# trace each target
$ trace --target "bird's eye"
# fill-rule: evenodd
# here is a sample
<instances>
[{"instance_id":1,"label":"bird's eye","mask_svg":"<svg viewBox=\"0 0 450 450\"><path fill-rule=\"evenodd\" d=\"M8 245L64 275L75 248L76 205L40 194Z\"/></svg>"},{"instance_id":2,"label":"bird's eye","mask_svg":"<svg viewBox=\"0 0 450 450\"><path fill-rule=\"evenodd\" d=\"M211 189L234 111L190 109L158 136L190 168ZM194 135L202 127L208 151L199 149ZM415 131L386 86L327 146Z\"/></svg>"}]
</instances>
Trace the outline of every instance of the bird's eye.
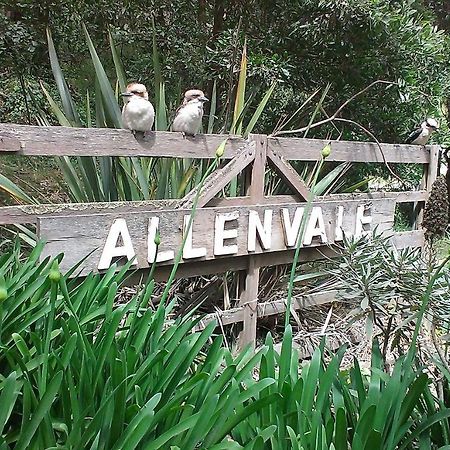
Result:
<instances>
[{"instance_id":1,"label":"bird's eye","mask_svg":"<svg viewBox=\"0 0 450 450\"><path fill-rule=\"evenodd\" d=\"M139 94L139 92L135 90L131 91L132 94Z\"/></svg>"}]
</instances>

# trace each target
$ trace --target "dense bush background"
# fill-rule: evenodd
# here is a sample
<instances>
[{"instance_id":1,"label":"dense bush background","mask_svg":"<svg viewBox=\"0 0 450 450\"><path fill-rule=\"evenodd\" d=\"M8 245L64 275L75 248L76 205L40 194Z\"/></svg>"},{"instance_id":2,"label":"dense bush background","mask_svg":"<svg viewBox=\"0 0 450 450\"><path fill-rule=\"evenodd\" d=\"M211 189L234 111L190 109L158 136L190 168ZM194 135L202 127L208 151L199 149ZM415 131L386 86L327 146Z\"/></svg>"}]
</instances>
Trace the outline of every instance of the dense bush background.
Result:
<instances>
[{"instance_id":1,"label":"dense bush background","mask_svg":"<svg viewBox=\"0 0 450 450\"><path fill-rule=\"evenodd\" d=\"M331 84L326 103L327 112L332 113L340 103L376 79L381 79L398 82L398 86L389 89L376 87L346 109L345 116L363 124L383 141L400 142L410 129L429 114L443 119L446 114L447 92L450 83L449 54L450 8L445 1L327 0L270 1L240 0L191 0L147 2L135 0L58 1L4 0L0 17L0 121L34 123L34 114L40 108L47 108L38 85L39 79L54 86L48 59L45 29L50 26L65 73L75 96L84 96L87 87L92 85L93 72L81 27L82 21L86 24L102 59L113 73L107 34L111 30L117 42L129 79L137 79L151 86L154 77L152 59L152 22L154 18L158 47L163 61L162 68L171 110L175 107L183 90L192 86L201 86L211 95L213 80L217 80L219 97L224 103L234 87L242 44L247 38L249 55L249 89L260 97L274 79L279 81L277 89L256 131L271 132L281 115L291 115L304 99L316 89ZM346 138L362 137L359 130L347 127L343 131ZM22 90L25 85L33 93L26 100ZM321 127L314 135L326 135L329 130ZM444 130L437 139L445 143L447 134ZM306 123L306 117L300 117L293 126Z\"/></svg>"}]
</instances>

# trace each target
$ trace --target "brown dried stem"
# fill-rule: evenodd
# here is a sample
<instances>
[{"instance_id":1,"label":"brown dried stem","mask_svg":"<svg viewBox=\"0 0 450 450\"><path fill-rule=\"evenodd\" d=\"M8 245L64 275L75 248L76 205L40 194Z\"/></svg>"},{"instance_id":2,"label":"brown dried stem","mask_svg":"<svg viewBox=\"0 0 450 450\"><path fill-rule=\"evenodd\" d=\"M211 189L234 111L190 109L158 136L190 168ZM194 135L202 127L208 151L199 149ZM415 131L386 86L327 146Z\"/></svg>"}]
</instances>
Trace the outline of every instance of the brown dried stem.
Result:
<instances>
[{"instance_id":1,"label":"brown dried stem","mask_svg":"<svg viewBox=\"0 0 450 450\"><path fill-rule=\"evenodd\" d=\"M325 119L307 126L298 129L292 130L288 130L275 132L272 136L278 136L288 134L300 133L308 130L331 122L337 119L342 110L350 103L356 98L364 93L370 89L377 84L394 85L398 83L382 80L376 80L368 85L363 89L356 93L339 106L338 108L332 115Z\"/></svg>"}]
</instances>

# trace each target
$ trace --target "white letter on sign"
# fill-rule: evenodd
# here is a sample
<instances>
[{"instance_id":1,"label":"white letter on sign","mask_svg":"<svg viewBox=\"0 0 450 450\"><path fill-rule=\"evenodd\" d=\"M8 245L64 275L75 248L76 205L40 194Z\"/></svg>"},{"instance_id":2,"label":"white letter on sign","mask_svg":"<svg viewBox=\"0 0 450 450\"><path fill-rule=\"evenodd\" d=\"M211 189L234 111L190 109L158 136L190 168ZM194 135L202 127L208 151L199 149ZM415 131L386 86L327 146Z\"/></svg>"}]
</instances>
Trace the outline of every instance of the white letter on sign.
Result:
<instances>
[{"instance_id":1,"label":"white letter on sign","mask_svg":"<svg viewBox=\"0 0 450 450\"><path fill-rule=\"evenodd\" d=\"M337 206L336 211L336 220L335 237L335 241L342 241L343 239L343 228L342 230L343 222L343 217L344 207L342 206Z\"/></svg>"},{"instance_id":2,"label":"white letter on sign","mask_svg":"<svg viewBox=\"0 0 450 450\"><path fill-rule=\"evenodd\" d=\"M224 245L224 240L227 239L237 238L238 234L237 228L231 228L225 230L225 222L232 221L238 219L239 215L239 211L234 211L234 212L218 214L215 219L214 251L214 255L224 255L235 254L238 252L238 248L237 244L228 245Z\"/></svg>"},{"instance_id":3,"label":"white letter on sign","mask_svg":"<svg viewBox=\"0 0 450 450\"><path fill-rule=\"evenodd\" d=\"M325 226L321 207L313 207L306 230L303 245L311 245L314 236L319 236L322 243L327 243L328 241L326 234Z\"/></svg>"},{"instance_id":4,"label":"white letter on sign","mask_svg":"<svg viewBox=\"0 0 450 450\"><path fill-rule=\"evenodd\" d=\"M184 222L183 233L187 233L187 237L183 251L183 259L187 259L198 258L206 256L206 248L203 247L195 248L192 247L193 243L192 233L193 223L191 225L188 229L190 219L190 215L184 215Z\"/></svg>"},{"instance_id":5,"label":"white letter on sign","mask_svg":"<svg viewBox=\"0 0 450 450\"><path fill-rule=\"evenodd\" d=\"M289 209L285 208L281 208L282 217L281 215L284 230L285 238L285 243L286 247L292 247L296 246L297 239L302 218L303 216L304 208L296 208L294 216L292 223L291 224L289 213Z\"/></svg>"},{"instance_id":6,"label":"white letter on sign","mask_svg":"<svg viewBox=\"0 0 450 450\"><path fill-rule=\"evenodd\" d=\"M264 210L264 226L261 222L258 212L253 210L249 211L248 234L248 251L252 252L256 250L256 237L258 236L259 240L261 244L262 248L266 250L271 248L272 220L272 210Z\"/></svg>"},{"instance_id":7,"label":"white letter on sign","mask_svg":"<svg viewBox=\"0 0 450 450\"><path fill-rule=\"evenodd\" d=\"M167 261L174 259L174 251L158 251L157 257L156 255L157 247L154 241L155 241L156 234L158 230L159 224L159 217L152 217L149 219L148 230L148 262L152 265L155 261L155 255L156 257L156 262L160 262Z\"/></svg>"},{"instance_id":8,"label":"white letter on sign","mask_svg":"<svg viewBox=\"0 0 450 450\"><path fill-rule=\"evenodd\" d=\"M372 216L370 214L370 206L362 205L357 207L356 215L355 234L356 237L360 237L363 235L368 234L369 231L365 231L364 229L364 225L366 225L371 224L372 220ZM365 211L369 211L369 215L364 215Z\"/></svg>"},{"instance_id":9,"label":"white letter on sign","mask_svg":"<svg viewBox=\"0 0 450 450\"><path fill-rule=\"evenodd\" d=\"M135 257L135 254L130 236L125 219L115 219L112 225L106 240L98 266L98 270L108 269L111 265L113 257L126 257L128 261ZM118 237L121 237L123 245L121 246L117 246ZM137 265L137 261L135 259L131 265Z\"/></svg>"}]
</instances>

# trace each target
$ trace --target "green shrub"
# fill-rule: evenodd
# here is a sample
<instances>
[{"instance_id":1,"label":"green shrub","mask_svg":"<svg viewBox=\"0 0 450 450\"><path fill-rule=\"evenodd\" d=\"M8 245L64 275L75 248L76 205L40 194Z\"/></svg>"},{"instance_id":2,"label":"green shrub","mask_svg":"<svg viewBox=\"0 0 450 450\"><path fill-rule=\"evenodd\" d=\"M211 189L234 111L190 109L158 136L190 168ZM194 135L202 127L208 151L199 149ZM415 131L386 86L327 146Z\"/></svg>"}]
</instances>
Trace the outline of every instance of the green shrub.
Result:
<instances>
[{"instance_id":1,"label":"green shrub","mask_svg":"<svg viewBox=\"0 0 450 450\"><path fill-rule=\"evenodd\" d=\"M344 347L326 363L324 347L318 348L309 362L300 367L297 351L292 348L292 329L287 326L280 354L275 351L270 334L259 352L244 351L235 357L222 346L222 338L214 334L215 324L211 323L202 331L192 332L197 320L187 317L171 322L167 319L174 304L155 306L152 296L154 284L152 280L141 286L127 304L117 303L118 288L124 280L127 267L115 273L113 268L103 275L90 275L83 280L59 274L57 262L39 261L41 244L24 261L20 260L20 247L0 258L1 321L0 332L0 449L170 449L328 449L413 448L416 442L448 444L448 426L446 419L450 414L430 393L428 376L407 357L398 361L392 374L385 373L378 346L374 346L370 373L363 373L357 363L347 372L339 370Z\"/></svg>"}]
</instances>

